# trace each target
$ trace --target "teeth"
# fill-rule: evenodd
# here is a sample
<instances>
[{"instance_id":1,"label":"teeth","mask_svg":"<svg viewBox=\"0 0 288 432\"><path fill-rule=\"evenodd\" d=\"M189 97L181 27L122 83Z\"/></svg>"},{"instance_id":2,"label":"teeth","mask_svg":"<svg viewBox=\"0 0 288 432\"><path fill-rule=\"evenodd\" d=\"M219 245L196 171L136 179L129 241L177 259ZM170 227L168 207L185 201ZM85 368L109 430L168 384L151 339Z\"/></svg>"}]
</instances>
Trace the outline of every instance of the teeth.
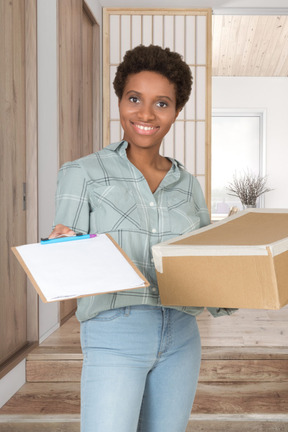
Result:
<instances>
[{"instance_id":1,"label":"teeth","mask_svg":"<svg viewBox=\"0 0 288 432\"><path fill-rule=\"evenodd\" d=\"M137 125L138 128L142 130L148 131L154 129L153 127L144 126L140 125Z\"/></svg>"}]
</instances>

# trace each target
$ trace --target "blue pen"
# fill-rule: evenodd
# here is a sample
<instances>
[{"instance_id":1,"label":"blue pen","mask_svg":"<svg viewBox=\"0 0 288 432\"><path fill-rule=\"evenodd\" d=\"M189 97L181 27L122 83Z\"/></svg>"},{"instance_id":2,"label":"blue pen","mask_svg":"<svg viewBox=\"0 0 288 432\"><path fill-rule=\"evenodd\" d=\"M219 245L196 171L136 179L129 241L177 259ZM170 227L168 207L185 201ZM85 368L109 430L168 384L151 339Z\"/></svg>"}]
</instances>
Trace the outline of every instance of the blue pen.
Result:
<instances>
[{"instance_id":1,"label":"blue pen","mask_svg":"<svg viewBox=\"0 0 288 432\"><path fill-rule=\"evenodd\" d=\"M84 239L88 239L97 237L97 234L89 234L85 235L81 234L77 234L73 236L60 237L51 239L47 238L44 239L42 238L40 243L45 245L46 244L56 243L63 242L78 240Z\"/></svg>"}]
</instances>

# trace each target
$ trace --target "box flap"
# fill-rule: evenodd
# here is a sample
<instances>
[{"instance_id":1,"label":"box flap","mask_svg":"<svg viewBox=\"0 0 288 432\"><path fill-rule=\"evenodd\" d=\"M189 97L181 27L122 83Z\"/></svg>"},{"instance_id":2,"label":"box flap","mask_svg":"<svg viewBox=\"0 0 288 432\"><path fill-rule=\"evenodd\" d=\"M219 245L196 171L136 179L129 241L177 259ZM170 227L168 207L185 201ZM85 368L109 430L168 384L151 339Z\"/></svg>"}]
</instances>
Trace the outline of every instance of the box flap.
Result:
<instances>
[{"instance_id":1,"label":"box flap","mask_svg":"<svg viewBox=\"0 0 288 432\"><path fill-rule=\"evenodd\" d=\"M228 220L223 224L215 225L212 229L186 237L172 243L175 245L263 245L273 243L288 237L288 213L272 213L249 212L239 217Z\"/></svg>"}]
</instances>

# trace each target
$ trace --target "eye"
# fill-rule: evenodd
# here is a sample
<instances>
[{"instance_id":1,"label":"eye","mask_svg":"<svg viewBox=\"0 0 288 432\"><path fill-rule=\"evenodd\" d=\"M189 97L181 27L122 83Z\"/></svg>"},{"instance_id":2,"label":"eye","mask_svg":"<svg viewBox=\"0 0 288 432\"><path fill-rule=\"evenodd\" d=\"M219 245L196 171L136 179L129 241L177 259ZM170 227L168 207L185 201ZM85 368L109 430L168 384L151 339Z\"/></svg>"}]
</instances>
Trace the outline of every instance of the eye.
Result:
<instances>
[{"instance_id":1,"label":"eye","mask_svg":"<svg viewBox=\"0 0 288 432\"><path fill-rule=\"evenodd\" d=\"M159 101L157 104L158 107L163 108L165 108L169 105L167 103L163 101Z\"/></svg>"},{"instance_id":2,"label":"eye","mask_svg":"<svg viewBox=\"0 0 288 432\"><path fill-rule=\"evenodd\" d=\"M139 101L138 97L134 96L130 96L132 97L129 97L129 101L131 101L133 103L139 103Z\"/></svg>"}]
</instances>

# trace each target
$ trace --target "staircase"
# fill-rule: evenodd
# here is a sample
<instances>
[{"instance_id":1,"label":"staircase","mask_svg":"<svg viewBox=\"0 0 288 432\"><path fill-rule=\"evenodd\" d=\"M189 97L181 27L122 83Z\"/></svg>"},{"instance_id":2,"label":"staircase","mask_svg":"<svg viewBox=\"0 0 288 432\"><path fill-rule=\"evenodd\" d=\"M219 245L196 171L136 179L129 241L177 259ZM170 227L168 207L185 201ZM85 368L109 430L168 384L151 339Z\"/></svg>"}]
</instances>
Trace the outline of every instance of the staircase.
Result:
<instances>
[{"instance_id":1,"label":"staircase","mask_svg":"<svg viewBox=\"0 0 288 432\"><path fill-rule=\"evenodd\" d=\"M204 347L203 351L200 378L192 414L186 432L244 432L288 432L288 348L266 348L256 347L226 348ZM73 316L37 348L28 355L26 363L27 382L0 410L0 432L80 432L80 381L82 358L79 339L79 324Z\"/></svg>"}]
</instances>

